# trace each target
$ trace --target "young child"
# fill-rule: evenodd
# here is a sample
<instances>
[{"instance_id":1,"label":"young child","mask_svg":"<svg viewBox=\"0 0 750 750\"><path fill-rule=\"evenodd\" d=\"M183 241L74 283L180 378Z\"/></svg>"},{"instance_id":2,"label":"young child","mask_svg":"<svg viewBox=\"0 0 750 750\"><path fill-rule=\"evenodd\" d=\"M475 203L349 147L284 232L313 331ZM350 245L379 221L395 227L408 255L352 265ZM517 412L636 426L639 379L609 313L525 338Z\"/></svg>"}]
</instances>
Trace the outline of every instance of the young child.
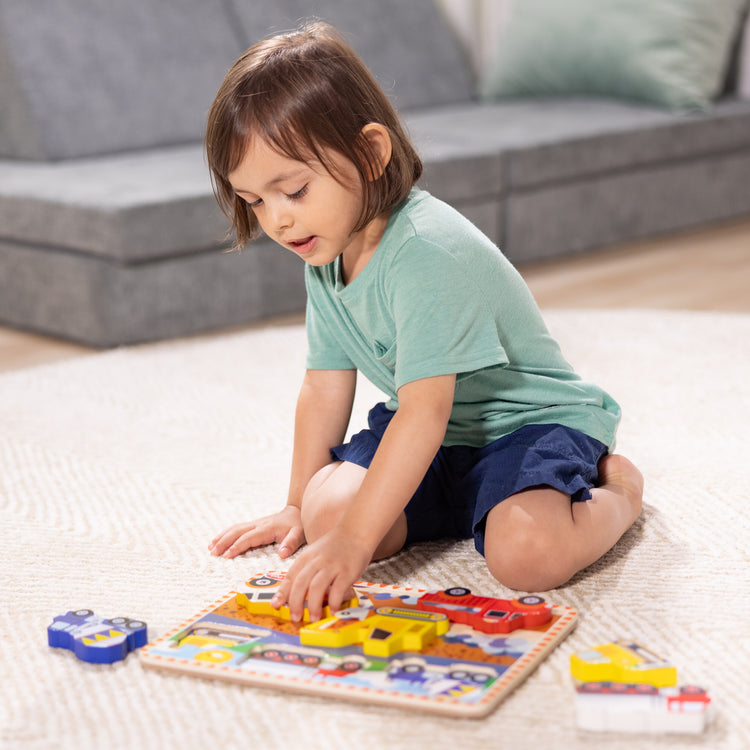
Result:
<instances>
[{"instance_id":1,"label":"young child","mask_svg":"<svg viewBox=\"0 0 750 750\"><path fill-rule=\"evenodd\" d=\"M563 358L522 278L492 242L455 210L414 186L423 167L387 98L356 54L330 25L318 22L256 44L234 63L209 112L206 142L208 160L219 204L231 221L240 247L260 230L306 262L308 355L306 372L297 403L288 503L280 512L223 530L209 545L212 554L231 557L274 542L285 559L305 544L274 601L300 619L306 599L312 619L319 619L325 598L335 610L371 560L391 555L410 543L446 537L473 538L493 577L515 590L538 591L557 587L607 552L640 515L643 477L625 457L608 454L620 416L619 406L596 385L583 381ZM349 421L358 369L390 398L370 411L368 427L342 446Z\"/></svg>"}]
</instances>

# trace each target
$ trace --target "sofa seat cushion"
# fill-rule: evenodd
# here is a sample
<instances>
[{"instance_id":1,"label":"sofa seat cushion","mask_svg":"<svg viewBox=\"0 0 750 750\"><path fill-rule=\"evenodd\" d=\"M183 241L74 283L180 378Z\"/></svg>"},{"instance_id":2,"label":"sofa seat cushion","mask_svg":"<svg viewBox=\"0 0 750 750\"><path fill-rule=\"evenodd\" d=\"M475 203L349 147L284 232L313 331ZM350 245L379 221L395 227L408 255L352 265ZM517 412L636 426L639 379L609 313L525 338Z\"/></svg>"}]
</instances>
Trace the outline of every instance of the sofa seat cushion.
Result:
<instances>
[{"instance_id":1,"label":"sofa seat cushion","mask_svg":"<svg viewBox=\"0 0 750 750\"><path fill-rule=\"evenodd\" d=\"M594 98L517 100L481 105L458 105L407 114L406 123L428 165L455 164L455 184L435 185L435 192L451 196L473 183L474 195L528 188L552 182L571 181L617 170L632 169L655 162L686 159L750 148L750 101L729 99L716 104L709 113L678 114L652 107ZM490 181L474 167L483 163L486 171L491 167L496 177ZM502 156L502 166L496 164Z\"/></svg>"},{"instance_id":2,"label":"sofa seat cushion","mask_svg":"<svg viewBox=\"0 0 750 750\"><path fill-rule=\"evenodd\" d=\"M552 100L511 101L500 104L461 104L408 112L404 119L425 161L424 186L439 197L464 209L492 198L498 211L501 196L643 168L750 150L750 101L730 100L718 103L709 114L676 115L660 109L596 99ZM184 146L52 163L0 160L0 237L26 243L65 248L125 263L135 263L220 247L228 224L215 203L200 143ZM482 228L499 242L502 236L486 224Z\"/></svg>"},{"instance_id":3,"label":"sofa seat cushion","mask_svg":"<svg viewBox=\"0 0 750 750\"><path fill-rule=\"evenodd\" d=\"M750 213L750 193L747 176L750 172L750 101L728 100L717 103L709 113L676 114L662 109L602 99L542 100L511 100L498 104L446 107L408 115L407 123L426 161L424 186L435 195L454 204L483 229L515 263L528 263Z\"/></svg>"},{"instance_id":4,"label":"sofa seat cushion","mask_svg":"<svg viewBox=\"0 0 750 750\"><path fill-rule=\"evenodd\" d=\"M216 205L201 144L60 162L43 163L0 160L0 237L29 243L66 248L123 263L132 263L160 258L218 245L227 229L227 223Z\"/></svg>"}]
</instances>

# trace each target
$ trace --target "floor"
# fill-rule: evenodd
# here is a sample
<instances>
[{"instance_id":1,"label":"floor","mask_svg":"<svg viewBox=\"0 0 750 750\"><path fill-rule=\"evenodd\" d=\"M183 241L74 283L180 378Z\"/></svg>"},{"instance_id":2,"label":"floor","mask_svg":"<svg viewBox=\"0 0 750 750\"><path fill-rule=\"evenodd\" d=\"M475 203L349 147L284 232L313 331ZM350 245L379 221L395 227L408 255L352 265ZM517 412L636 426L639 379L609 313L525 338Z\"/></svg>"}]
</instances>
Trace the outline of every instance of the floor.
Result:
<instances>
[{"instance_id":1,"label":"floor","mask_svg":"<svg viewBox=\"0 0 750 750\"><path fill-rule=\"evenodd\" d=\"M625 245L560 261L549 262L520 269L536 298L542 308L657 308L728 311L750 313L750 218L708 228ZM33 334L0 327L0 373L93 353L93 349Z\"/></svg>"}]
</instances>

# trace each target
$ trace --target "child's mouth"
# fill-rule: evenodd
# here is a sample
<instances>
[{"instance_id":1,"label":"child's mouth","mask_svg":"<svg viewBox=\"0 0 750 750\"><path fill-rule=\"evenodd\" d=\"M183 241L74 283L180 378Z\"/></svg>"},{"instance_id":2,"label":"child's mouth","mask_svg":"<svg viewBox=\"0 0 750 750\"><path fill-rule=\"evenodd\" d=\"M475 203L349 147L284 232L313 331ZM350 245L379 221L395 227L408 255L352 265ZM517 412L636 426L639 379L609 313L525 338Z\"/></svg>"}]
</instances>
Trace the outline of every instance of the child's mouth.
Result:
<instances>
[{"instance_id":1,"label":"child's mouth","mask_svg":"<svg viewBox=\"0 0 750 750\"><path fill-rule=\"evenodd\" d=\"M288 242L294 251L301 255L311 252L315 245L317 237L313 235L299 240L295 240Z\"/></svg>"}]
</instances>

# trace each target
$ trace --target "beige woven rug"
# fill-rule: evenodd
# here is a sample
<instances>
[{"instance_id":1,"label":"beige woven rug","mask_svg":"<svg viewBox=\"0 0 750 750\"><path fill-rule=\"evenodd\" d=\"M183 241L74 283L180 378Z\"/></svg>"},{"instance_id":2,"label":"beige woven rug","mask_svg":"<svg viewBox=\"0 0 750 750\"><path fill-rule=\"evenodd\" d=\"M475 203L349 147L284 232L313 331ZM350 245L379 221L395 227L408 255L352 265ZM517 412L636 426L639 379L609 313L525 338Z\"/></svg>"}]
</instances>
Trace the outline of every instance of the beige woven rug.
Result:
<instances>
[{"instance_id":1,"label":"beige woven rug","mask_svg":"<svg viewBox=\"0 0 750 750\"><path fill-rule=\"evenodd\" d=\"M46 628L54 615L85 606L107 616L125 614L147 620L151 637L161 635L254 572L284 567L271 548L231 561L209 557L205 545L219 527L277 509L285 498L294 397L301 377L305 343L300 325L123 349L0 376L0 548L4 565L0 579L0 746L5 750L155 748L410 748L671 748L680 747L743 750L750 747L750 396L750 316L694 313L558 311L545 316L569 358L583 375L601 383L621 402L625 415L617 448L638 463L647 480L644 515L608 556L549 598L580 611L579 627L488 719L459 720L293 695L143 670L136 656L111 666L90 665L46 644ZM716 720L703 737L591 735L576 729L569 662L571 652L620 637L634 638L677 664L683 680L708 685L714 697ZM421 545L368 569L370 580L435 588L460 583L479 593L502 595L467 542ZM356 408L361 416L375 395L367 386Z\"/></svg>"}]
</instances>

